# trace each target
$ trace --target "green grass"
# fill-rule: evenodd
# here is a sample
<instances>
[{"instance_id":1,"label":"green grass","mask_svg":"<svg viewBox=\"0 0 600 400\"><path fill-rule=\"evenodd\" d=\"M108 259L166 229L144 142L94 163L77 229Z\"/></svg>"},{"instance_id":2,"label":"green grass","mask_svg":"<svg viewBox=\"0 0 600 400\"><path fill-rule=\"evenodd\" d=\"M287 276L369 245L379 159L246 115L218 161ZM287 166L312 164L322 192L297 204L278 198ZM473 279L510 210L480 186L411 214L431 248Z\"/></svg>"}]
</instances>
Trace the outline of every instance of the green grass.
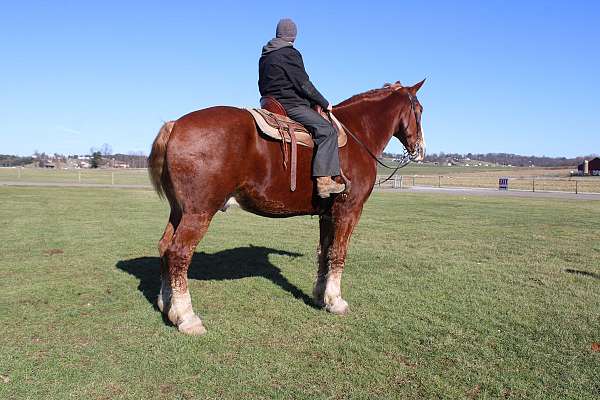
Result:
<instances>
[{"instance_id":1,"label":"green grass","mask_svg":"<svg viewBox=\"0 0 600 400\"><path fill-rule=\"evenodd\" d=\"M168 209L151 191L71 188L0 188L0 327L0 399L43 398L109 399L118 398L360 398L599 398L600 353L590 351L592 343L600 341L600 246L596 224L600 219L600 202L386 193L373 194L352 240L342 287L352 313L346 317L333 316L306 304L312 285L318 225L316 217L270 220L235 210L217 216L196 252L190 272L190 289L196 311L202 316L209 333L202 337L187 337L165 323L151 303L158 290L156 243L165 224Z\"/></svg>"}]
</instances>

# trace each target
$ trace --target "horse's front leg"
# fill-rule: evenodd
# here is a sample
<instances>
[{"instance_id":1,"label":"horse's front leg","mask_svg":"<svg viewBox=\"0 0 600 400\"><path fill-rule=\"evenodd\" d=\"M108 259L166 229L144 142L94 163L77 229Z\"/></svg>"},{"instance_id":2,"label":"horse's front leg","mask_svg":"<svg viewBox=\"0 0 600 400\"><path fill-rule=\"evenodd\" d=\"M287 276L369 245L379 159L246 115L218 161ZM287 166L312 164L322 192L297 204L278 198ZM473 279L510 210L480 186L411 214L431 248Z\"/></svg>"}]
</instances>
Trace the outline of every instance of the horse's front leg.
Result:
<instances>
[{"instance_id":1,"label":"horse's front leg","mask_svg":"<svg viewBox=\"0 0 600 400\"><path fill-rule=\"evenodd\" d=\"M324 306L326 310L334 314L343 315L348 312L348 305L341 295L341 279L345 263L349 239L358 220L359 215L345 215L341 217L325 215L320 217L320 240L318 252L318 268L317 277L313 293L315 304Z\"/></svg>"},{"instance_id":2,"label":"horse's front leg","mask_svg":"<svg viewBox=\"0 0 600 400\"><path fill-rule=\"evenodd\" d=\"M317 250L317 274L313 290L313 299L316 305L320 307L325 307L324 297L326 288L328 271L328 259L327 255L333 238L333 224L331 214L319 216L320 238Z\"/></svg>"}]
</instances>

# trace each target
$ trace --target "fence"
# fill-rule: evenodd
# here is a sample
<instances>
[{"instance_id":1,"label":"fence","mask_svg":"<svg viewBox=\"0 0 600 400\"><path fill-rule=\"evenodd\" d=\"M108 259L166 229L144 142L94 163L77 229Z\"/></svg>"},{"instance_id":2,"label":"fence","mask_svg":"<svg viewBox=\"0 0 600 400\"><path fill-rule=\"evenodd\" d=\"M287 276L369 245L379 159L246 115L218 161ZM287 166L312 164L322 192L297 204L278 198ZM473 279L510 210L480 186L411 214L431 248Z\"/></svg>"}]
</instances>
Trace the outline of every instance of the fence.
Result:
<instances>
[{"instance_id":1,"label":"fence","mask_svg":"<svg viewBox=\"0 0 600 400\"><path fill-rule=\"evenodd\" d=\"M455 176L433 175L398 175L386 182L382 183L388 176L378 175L375 183L375 187L401 189L415 186L426 187L454 187L498 189L499 181L500 176L469 176L469 174L464 174ZM508 177L508 190L519 190L537 192L552 191L578 193L600 193L600 178L592 177L579 177L565 178L543 177Z\"/></svg>"},{"instance_id":2,"label":"fence","mask_svg":"<svg viewBox=\"0 0 600 400\"><path fill-rule=\"evenodd\" d=\"M33 168L17 168L0 168L0 181L5 181L9 182L14 181L20 182L43 183L86 184L123 185L150 185L146 169L55 169Z\"/></svg>"},{"instance_id":3,"label":"fence","mask_svg":"<svg viewBox=\"0 0 600 400\"><path fill-rule=\"evenodd\" d=\"M146 169L60 169L18 168L0 168L0 181L11 181L45 183L125 185L150 185ZM414 186L431 187L458 187L498 189L498 179L502 176L480 175L465 173L456 175L397 175L385 183L379 184L388 176L382 175L377 177L375 186L385 188L406 188ZM508 177L508 190L545 191L555 191L577 193L600 193L600 177L573 177L569 178L547 177Z\"/></svg>"}]
</instances>

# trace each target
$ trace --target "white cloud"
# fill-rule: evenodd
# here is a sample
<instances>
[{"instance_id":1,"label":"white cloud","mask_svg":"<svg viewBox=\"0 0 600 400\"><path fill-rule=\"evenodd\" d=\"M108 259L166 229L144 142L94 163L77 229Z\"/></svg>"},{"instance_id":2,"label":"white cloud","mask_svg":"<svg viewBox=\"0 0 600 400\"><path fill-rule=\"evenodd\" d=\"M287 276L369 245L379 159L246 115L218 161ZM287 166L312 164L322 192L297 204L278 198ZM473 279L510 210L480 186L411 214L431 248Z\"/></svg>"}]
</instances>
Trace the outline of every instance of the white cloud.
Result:
<instances>
[{"instance_id":1,"label":"white cloud","mask_svg":"<svg viewBox=\"0 0 600 400\"><path fill-rule=\"evenodd\" d=\"M72 135L81 135L82 132L78 130L67 127L60 125L55 127L55 130L60 133L66 133Z\"/></svg>"}]
</instances>

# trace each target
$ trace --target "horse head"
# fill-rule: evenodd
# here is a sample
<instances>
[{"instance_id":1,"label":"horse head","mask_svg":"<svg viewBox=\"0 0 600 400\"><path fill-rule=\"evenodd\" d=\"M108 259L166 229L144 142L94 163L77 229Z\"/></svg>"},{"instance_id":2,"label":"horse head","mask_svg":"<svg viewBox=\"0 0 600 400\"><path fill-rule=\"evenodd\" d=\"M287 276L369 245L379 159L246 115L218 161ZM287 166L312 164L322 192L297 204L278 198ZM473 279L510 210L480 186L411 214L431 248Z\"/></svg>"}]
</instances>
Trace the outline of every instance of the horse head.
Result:
<instances>
[{"instance_id":1,"label":"horse head","mask_svg":"<svg viewBox=\"0 0 600 400\"><path fill-rule=\"evenodd\" d=\"M418 91L425 81L425 79L411 87L405 87L401 85L399 81L394 84L387 84L385 85L397 93L404 105L400 110L397 127L393 135L401 141L412 161L420 161L424 159L426 147L423 132L421 125L421 117L423 109L416 95Z\"/></svg>"}]
</instances>

